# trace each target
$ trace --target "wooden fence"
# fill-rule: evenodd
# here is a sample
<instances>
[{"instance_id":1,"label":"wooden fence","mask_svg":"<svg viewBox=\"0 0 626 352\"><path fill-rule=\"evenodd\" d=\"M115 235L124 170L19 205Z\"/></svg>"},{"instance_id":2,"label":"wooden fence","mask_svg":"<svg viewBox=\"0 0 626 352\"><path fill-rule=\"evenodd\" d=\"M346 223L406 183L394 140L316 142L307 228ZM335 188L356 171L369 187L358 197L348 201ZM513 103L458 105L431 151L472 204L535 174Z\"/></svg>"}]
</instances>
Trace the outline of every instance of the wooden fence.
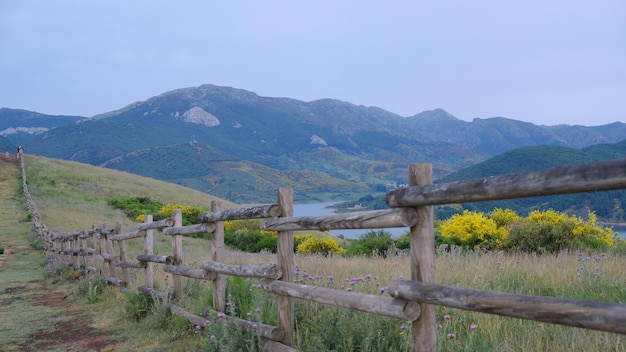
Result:
<instances>
[{"instance_id":1,"label":"wooden fence","mask_svg":"<svg viewBox=\"0 0 626 352\"><path fill-rule=\"evenodd\" d=\"M226 276L257 278L263 290L277 295L278 327L261 324L251 332L263 338L266 349L274 351L294 351L294 298L376 314L412 322L412 345L414 351L436 351L435 305L439 305L512 317L617 333L626 335L626 304L586 301L488 291L435 284L435 261L433 205L626 188L626 159L617 160L443 184L432 184L432 169L430 164L414 164L409 167L409 187L390 190L385 197L391 209L324 216L293 217L293 195L291 189L279 189L276 203L222 211L222 203L214 200L211 211L199 216L200 225L182 226L182 212L175 209L169 219L154 222L149 214L131 233L122 233L119 225L87 228L72 234L56 236L42 231L48 251L75 265L100 273L105 281L115 285L129 285L131 269L144 271L145 283L137 289L149 294L160 295L153 288L154 265L162 265L164 271L172 275L174 301L182 296L182 277L211 281L213 285L213 309L224 313L226 306ZM392 280L388 285L389 296L371 295L293 283L294 261L294 230L368 229L410 226L410 248L411 280ZM278 231L277 264L241 266L224 264L224 220L261 219L261 229ZM200 268L193 268L183 265L182 237L207 232L212 233L210 257L201 263ZM171 237L172 251L170 255L153 255L154 230ZM171 303L171 313L184 317L194 325L205 326L206 319ZM132 259L127 257L125 240L143 239L144 253ZM225 320L230 327L249 331L247 321L225 315ZM119 253L113 253L113 242L117 242Z\"/></svg>"}]
</instances>

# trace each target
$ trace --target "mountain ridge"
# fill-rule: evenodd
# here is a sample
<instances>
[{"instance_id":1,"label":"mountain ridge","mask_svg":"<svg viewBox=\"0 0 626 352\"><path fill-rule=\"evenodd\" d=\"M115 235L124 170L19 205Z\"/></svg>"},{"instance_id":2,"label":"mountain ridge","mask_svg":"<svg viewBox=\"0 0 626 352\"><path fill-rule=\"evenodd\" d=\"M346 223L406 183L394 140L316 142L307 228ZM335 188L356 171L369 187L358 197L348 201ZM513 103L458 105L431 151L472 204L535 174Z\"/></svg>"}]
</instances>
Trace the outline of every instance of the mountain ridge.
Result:
<instances>
[{"instance_id":1,"label":"mountain ridge","mask_svg":"<svg viewBox=\"0 0 626 352\"><path fill-rule=\"evenodd\" d=\"M574 125L542 126L501 117L463 121L442 109L424 111L413 116L403 117L377 107L370 107L334 99L320 99L307 102L289 98L265 97L243 89L206 84L198 87L179 88L90 118L71 116L52 116L6 108L0 109L0 130L11 143L24 146L26 152L134 172L193 187L223 197L227 194L237 196L237 184L266 192L262 185L280 186L291 181L283 177L293 171L307 173L312 187L302 187L311 200L320 199L313 192L329 197L322 184L353 183L353 189L342 193L341 197L355 195L365 190L380 191L387 183L405 183L408 164L418 162L432 163L436 179L516 148L538 145L548 145L581 148L600 143L616 143L626 138L626 124L618 122L609 125L590 127ZM263 169L264 177L276 177L274 184L243 173L232 163L241 162L249 173ZM208 180L225 179L234 178L225 189ZM230 199L251 204L259 199ZM37 131L37 121L44 127Z\"/></svg>"}]
</instances>

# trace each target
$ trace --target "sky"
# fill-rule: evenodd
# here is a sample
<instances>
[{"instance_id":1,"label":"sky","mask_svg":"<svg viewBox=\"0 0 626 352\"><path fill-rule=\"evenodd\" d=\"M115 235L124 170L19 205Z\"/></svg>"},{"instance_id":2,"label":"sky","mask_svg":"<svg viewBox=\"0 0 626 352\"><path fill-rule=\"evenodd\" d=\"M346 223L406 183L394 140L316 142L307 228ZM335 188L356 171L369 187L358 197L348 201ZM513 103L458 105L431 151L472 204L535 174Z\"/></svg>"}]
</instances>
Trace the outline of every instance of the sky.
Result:
<instances>
[{"instance_id":1,"label":"sky","mask_svg":"<svg viewBox=\"0 0 626 352\"><path fill-rule=\"evenodd\" d=\"M402 116L410 116L440 107L460 119L470 121L476 118L504 117L540 125L575 124L593 126L626 120L626 0L534 0L412 1L326 0L311 1L105 0L0 0L0 107L29 110L52 115L94 116L176 89L211 84L243 89L268 97L287 97L304 101L331 98L359 105L379 107Z\"/></svg>"}]
</instances>

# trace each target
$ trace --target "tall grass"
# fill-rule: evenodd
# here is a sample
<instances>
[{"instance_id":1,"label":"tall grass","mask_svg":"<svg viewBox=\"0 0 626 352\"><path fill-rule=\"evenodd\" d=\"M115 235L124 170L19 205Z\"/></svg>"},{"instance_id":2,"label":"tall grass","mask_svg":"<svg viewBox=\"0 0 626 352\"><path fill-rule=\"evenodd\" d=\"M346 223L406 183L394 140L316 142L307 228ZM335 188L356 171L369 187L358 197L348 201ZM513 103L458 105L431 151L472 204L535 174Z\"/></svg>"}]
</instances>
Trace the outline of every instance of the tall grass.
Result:
<instances>
[{"instance_id":1,"label":"tall grass","mask_svg":"<svg viewBox=\"0 0 626 352\"><path fill-rule=\"evenodd\" d=\"M618 253L562 252L557 255L510 254L493 252L470 252L454 249L450 251L438 251L436 264L437 282L442 284L496 291L620 303L626 303L626 257ZM504 317L443 307L437 307L438 351L625 351L624 339L621 335ZM296 343L299 350L306 351L333 350L342 351L378 351L383 350L410 351L410 322L297 300L296 305ZM398 278L410 278L410 259L405 255L382 257L329 257L296 255L295 281L311 285L330 287L346 291L385 295L389 281ZM236 284L229 282L229 299L234 307L242 307L229 312L245 319L254 308L277 309L270 302L275 302L275 297L258 289L253 279L238 279ZM212 325L216 329L198 333L193 345L201 349L217 342L209 338L218 331L225 335L220 337L220 346L230 346L227 341L240 344L241 333L231 331L220 325ZM229 252L226 256L228 264L246 264L275 263L276 255L268 253L256 254ZM184 304L198 315L204 306L211 304L211 284L206 285L184 299ZM193 265L207 259L208 250L200 249L203 239L186 239L186 264ZM275 324L275 315L265 314L258 321L268 324Z\"/></svg>"}]
</instances>

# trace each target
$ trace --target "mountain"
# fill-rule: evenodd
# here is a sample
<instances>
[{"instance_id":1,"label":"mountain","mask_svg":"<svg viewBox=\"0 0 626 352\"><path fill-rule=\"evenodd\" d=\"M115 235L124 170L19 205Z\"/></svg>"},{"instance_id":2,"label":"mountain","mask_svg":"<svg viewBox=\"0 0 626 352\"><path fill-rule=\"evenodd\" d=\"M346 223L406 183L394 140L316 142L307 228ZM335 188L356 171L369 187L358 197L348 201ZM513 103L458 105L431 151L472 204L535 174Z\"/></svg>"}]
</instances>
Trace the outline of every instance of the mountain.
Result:
<instances>
[{"instance_id":1,"label":"mountain","mask_svg":"<svg viewBox=\"0 0 626 352\"><path fill-rule=\"evenodd\" d=\"M412 132L427 140L444 141L491 156L497 155L509 150L526 146L547 145L580 148L596 144L618 142L626 138L626 124L618 122L606 125L589 127L577 125L540 126L525 122L499 117L484 119L475 118L472 122L461 121L440 108L436 110L423 112L407 119Z\"/></svg>"},{"instance_id":2,"label":"mountain","mask_svg":"<svg viewBox=\"0 0 626 352\"><path fill-rule=\"evenodd\" d=\"M409 117L403 117L376 107L361 106L333 99L324 99L308 102L287 98L263 97L247 90L203 84L199 87L178 89L89 118L70 116L52 116L18 110L0 109L1 131L12 143L25 146L25 152L123 170L181 184L234 201L248 203L274 199L275 187L294 186L296 201L343 199L384 190L386 184L406 182L408 163L431 162L437 179L512 149L526 146L545 145L581 148L600 143L614 143L626 138L626 124L620 123L595 127L573 126L541 126L500 117L465 122L440 109L425 112ZM330 192L335 185L342 190L335 194Z\"/></svg>"},{"instance_id":3,"label":"mountain","mask_svg":"<svg viewBox=\"0 0 626 352\"><path fill-rule=\"evenodd\" d=\"M68 124L75 123L85 117L60 115L56 116L43 114L24 110L4 108L0 108L0 136L8 136L18 134L40 134L57 127Z\"/></svg>"}]
</instances>

